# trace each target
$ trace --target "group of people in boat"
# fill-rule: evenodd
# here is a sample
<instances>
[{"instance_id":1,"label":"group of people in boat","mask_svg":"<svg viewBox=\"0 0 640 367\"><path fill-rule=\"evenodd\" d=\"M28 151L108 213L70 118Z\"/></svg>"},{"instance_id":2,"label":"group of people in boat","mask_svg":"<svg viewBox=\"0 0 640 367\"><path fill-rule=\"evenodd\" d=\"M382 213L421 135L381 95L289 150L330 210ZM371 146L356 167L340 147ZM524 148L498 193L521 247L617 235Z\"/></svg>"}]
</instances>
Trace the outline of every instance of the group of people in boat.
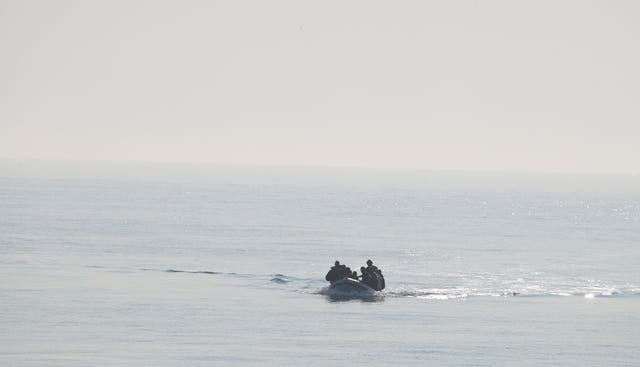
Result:
<instances>
[{"instance_id":1,"label":"group of people in boat","mask_svg":"<svg viewBox=\"0 0 640 367\"><path fill-rule=\"evenodd\" d=\"M333 283L342 279L349 278L360 281L370 287L379 291L385 288L384 276L379 268L373 264L372 260L367 260L367 267L362 266L360 269L361 275L357 275L357 271L353 271L347 266L336 260L334 265L325 276L325 279L331 283Z\"/></svg>"}]
</instances>

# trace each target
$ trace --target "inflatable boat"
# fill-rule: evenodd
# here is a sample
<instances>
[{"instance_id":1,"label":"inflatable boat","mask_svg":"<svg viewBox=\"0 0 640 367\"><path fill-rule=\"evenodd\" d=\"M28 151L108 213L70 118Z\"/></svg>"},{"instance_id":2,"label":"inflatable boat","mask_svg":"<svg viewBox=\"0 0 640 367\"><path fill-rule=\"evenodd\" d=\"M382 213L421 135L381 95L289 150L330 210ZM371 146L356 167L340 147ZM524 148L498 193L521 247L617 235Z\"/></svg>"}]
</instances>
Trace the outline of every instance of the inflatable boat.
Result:
<instances>
[{"instance_id":1,"label":"inflatable boat","mask_svg":"<svg viewBox=\"0 0 640 367\"><path fill-rule=\"evenodd\" d=\"M368 296L372 296L376 294L376 290L365 284L357 280L350 278L345 278L332 283L329 287L329 294L334 295L347 295Z\"/></svg>"}]
</instances>

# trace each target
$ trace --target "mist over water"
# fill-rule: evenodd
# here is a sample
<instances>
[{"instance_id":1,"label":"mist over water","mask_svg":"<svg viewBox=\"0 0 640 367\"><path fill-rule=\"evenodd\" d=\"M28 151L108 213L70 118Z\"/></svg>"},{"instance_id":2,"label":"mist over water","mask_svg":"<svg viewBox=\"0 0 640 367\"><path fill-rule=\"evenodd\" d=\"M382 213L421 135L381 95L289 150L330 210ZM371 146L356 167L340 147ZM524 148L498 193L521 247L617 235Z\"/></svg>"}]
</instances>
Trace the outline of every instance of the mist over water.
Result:
<instances>
[{"instance_id":1,"label":"mist over water","mask_svg":"<svg viewBox=\"0 0 640 367\"><path fill-rule=\"evenodd\" d=\"M0 297L0 323L11 332L0 335L0 363L19 366L140 365L233 365L280 366L295 362L310 365L341 365L354 363L420 365L426 361L446 365L591 365L595 364L634 365L640 325L637 311L640 301L640 197L633 187L635 176L592 177L571 191L576 176L432 173L365 171L235 167L208 167L205 173L190 175L194 167L97 165L58 163L67 168L38 171L34 162L3 162L0 180ZM388 288L372 299L334 299L327 294L324 275L335 259L357 269L370 258L384 271ZM344 353L354 347L362 353Z\"/></svg>"}]
</instances>

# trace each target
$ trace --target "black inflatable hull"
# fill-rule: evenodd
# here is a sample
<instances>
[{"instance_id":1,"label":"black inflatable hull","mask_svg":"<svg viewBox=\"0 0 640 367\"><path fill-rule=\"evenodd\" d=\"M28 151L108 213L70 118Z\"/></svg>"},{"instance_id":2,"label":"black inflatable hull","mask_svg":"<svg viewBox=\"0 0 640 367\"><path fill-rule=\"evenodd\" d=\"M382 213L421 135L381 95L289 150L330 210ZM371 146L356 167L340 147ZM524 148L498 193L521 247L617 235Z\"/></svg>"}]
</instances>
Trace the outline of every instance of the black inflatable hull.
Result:
<instances>
[{"instance_id":1,"label":"black inflatable hull","mask_svg":"<svg viewBox=\"0 0 640 367\"><path fill-rule=\"evenodd\" d=\"M329 286L329 294L340 295L350 295L352 294L369 296L375 294L376 290L361 282L350 278L347 278L336 281Z\"/></svg>"}]
</instances>

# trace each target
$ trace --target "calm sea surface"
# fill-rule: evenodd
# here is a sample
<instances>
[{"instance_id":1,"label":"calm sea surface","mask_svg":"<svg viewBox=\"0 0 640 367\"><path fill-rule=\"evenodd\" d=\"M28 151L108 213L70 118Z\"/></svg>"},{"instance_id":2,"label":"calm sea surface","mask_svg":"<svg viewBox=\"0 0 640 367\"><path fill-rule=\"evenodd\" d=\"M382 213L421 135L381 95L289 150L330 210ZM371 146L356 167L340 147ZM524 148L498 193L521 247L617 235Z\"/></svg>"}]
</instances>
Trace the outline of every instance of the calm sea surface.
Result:
<instances>
[{"instance_id":1,"label":"calm sea surface","mask_svg":"<svg viewBox=\"0 0 640 367\"><path fill-rule=\"evenodd\" d=\"M385 366L542 366L640 366L640 195L629 192L601 191L590 193L561 190L495 190L474 187L473 182L450 186L374 184L361 185L296 183L235 182L191 180L150 180L14 177L10 174L0 178L0 366ZM386 275L387 287L376 299L337 300L326 295L324 275L336 259L357 269L371 258Z\"/></svg>"}]
</instances>

